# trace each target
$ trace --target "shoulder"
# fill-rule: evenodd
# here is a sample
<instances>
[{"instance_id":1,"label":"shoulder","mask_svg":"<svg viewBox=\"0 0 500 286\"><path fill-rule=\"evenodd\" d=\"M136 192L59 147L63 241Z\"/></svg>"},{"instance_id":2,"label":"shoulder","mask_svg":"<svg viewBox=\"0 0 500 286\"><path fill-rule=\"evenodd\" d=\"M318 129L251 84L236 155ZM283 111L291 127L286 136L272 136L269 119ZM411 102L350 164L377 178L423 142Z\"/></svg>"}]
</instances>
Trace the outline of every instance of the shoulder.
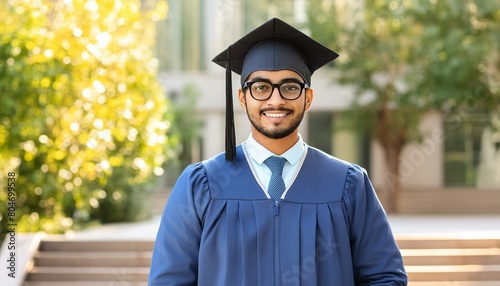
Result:
<instances>
[{"instance_id":1,"label":"shoulder","mask_svg":"<svg viewBox=\"0 0 500 286\"><path fill-rule=\"evenodd\" d=\"M342 167L347 168L352 164L347 161L343 160L333 156L319 149L309 146L307 146L307 156L316 161L319 163Z\"/></svg>"},{"instance_id":2,"label":"shoulder","mask_svg":"<svg viewBox=\"0 0 500 286\"><path fill-rule=\"evenodd\" d=\"M347 176L352 176L356 177L360 176L362 177L368 174L367 173L366 170L362 167L356 164L340 159L325 152L316 148L308 146L308 150L307 157L317 165L318 164L325 165L329 168L341 169L345 171Z\"/></svg>"},{"instance_id":3,"label":"shoulder","mask_svg":"<svg viewBox=\"0 0 500 286\"><path fill-rule=\"evenodd\" d=\"M237 155L234 161L230 162L225 160L225 154L222 153L212 158L202 162L206 174L209 187L209 191L213 199L252 199L260 196L263 193L259 191L257 196L256 192L248 192L248 189L255 189L256 182L249 165L246 157L242 149L241 145L238 145L236 152Z\"/></svg>"},{"instance_id":4,"label":"shoulder","mask_svg":"<svg viewBox=\"0 0 500 286\"><path fill-rule=\"evenodd\" d=\"M307 168L312 170L308 173L314 173L318 176L330 178L335 181L332 183L335 184L337 188L341 189L344 194L344 199L351 202L355 196L359 195L360 192L364 192L368 189L372 189L371 183L366 170L362 167L358 165L338 158L312 147L308 147L308 152L306 160L303 165Z\"/></svg>"},{"instance_id":5,"label":"shoulder","mask_svg":"<svg viewBox=\"0 0 500 286\"><path fill-rule=\"evenodd\" d=\"M355 168L355 166L349 162L338 158L324 152L316 148L308 146L307 153L304 163L304 167L308 169L314 170L314 172L319 172L318 175L334 174L337 179L341 178L345 179L348 174L350 169Z\"/></svg>"},{"instance_id":6,"label":"shoulder","mask_svg":"<svg viewBox=\"0 0 500 286\"><path fill-rule=\"evenodd\" d=\"M202 181L206 179L206 172L202 162L196 162L198 163L193 163L187 166L183 171L179 177L176 183L176 184L183 183L199 184L201 179Z\"/></svg>"},{"instance_id":7,"label":"shoulder","mask_svg":"<svg viewBox=\"0 0 500 286\"><path fill-rule=\"evenodd\" d=\"M247 163L245 155L242 148L242 145L238 145L236 149L236 157L234 161L230 162L225 160L225 154L224 152L214 156L212 158L202 161L201 163L208 177L209 176L220 176L226 173L229 174L234 175L235 172L240 172L243 166L246 166Z\"/></svg>"},{"instance_id":8,"label":"shoulder","mask_svg":"<svg viewBox=\"0 0 500 286\"><path fill-rule=\"evenodd\" d=\"M201 162L200 163L203 167L204 168L209 169L220 168L224 167L226 162L225 157L225 153L223 152L224 153L220 153L208 159Z\"/></svg>"}]
</instances>

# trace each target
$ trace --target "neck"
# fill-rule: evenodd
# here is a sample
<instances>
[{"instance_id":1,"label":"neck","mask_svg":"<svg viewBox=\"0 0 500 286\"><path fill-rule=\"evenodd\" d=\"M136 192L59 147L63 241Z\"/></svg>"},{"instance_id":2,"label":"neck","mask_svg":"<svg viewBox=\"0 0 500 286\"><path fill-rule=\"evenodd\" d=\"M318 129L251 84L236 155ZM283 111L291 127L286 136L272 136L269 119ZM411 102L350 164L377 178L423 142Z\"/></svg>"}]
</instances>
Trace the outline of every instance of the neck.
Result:
<instances>
[{"instance_id":1,"label":"neck","mask_svg":"<svg viewBox=\"0 0 500 286\"><path fill-rule=\"evenodd\" d=\"M280 155L284 153L296 144L299 138L298 135L298 130L296 130L291 134L283 138L277 139L270 138L260 133L254 129L252 129L252 135L256 141L270 151L277 155Z\"/></svg>"}]
</instances>

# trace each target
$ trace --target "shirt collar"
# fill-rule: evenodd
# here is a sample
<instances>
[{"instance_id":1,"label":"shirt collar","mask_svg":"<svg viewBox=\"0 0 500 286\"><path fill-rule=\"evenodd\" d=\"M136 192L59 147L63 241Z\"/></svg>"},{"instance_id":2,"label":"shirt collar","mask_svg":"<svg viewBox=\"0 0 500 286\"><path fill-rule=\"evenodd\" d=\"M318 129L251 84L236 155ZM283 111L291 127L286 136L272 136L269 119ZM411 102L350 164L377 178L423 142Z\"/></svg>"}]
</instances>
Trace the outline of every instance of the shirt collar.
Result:
<instances>
[{"instance_id":1,"label":"shirt collar","mask_svg":"<svg viewBox=\"0 0 500 286\"><path fill-rule=\"evenodd\" d=\"M261 164L268 158L271 156L278 156L267 149L259 143L253 138L251 133L245 143L246 150L249 155L256 163ZM280 156L285 158L290 165L294 165L298 163L303 154L305 150L304 143L299 133L298 141L288 150Z\"/></svg>"}]
</instances>

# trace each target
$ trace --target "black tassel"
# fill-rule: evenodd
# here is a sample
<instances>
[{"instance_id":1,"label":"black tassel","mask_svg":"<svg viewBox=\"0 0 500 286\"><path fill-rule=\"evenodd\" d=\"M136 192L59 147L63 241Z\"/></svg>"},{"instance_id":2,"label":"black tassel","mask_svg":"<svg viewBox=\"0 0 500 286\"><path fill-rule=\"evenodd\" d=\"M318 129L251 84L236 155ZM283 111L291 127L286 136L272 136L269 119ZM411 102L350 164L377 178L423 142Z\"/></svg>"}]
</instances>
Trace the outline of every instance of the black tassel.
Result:
<instances>
[{"instance_id":1,"label":"black tassel","mask_svg":"<svg viewBox=\"0 0 500 286\"><path fill-rule=\"evenodd\" d=\"M226 161L234 162L236 155L236 143L234 121L233 103L232 86L232 80L229 59L226 68L226 120L225 149L226 147L225 157ZM229 54L229 48L228 51Z\"/></svg>"}]
</instances>

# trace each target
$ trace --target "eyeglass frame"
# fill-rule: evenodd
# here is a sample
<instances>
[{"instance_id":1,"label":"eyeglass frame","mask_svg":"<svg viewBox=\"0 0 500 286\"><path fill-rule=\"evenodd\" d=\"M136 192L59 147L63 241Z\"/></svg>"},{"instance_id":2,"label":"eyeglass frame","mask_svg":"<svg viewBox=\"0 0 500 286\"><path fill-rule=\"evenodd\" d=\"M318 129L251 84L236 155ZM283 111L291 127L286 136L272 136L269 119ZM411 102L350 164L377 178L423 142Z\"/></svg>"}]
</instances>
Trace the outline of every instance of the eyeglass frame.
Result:
<instances>
[{"instance_id":1,"label":"eyeglass frame","mask_svg":"<svg viewBox=\"0 0 500 286\"><path fill-rule=\"evenodd\" d=\"M250 94L252 98L258 101L264 101L269 100L272 96L274 92L274 90L276 87L281 98L292 101L292 100L296 100L301 97L303 91L308 89L311 87L306 83L295 81L290 81L279 83L271 83L270 81L264 80L257 80L255 81L248 81L243 83L242 88L244 90L248 88ZM268 83L271 87L271 91L268 97L264 99L259 99L255 98L252 92L251 86L258 82ZM285 84L289 84L291 83L298 84L301 88L299 93L297 97L292 99L284 97L281 92L281 86Z\"/></svg>"}]
</instances>

